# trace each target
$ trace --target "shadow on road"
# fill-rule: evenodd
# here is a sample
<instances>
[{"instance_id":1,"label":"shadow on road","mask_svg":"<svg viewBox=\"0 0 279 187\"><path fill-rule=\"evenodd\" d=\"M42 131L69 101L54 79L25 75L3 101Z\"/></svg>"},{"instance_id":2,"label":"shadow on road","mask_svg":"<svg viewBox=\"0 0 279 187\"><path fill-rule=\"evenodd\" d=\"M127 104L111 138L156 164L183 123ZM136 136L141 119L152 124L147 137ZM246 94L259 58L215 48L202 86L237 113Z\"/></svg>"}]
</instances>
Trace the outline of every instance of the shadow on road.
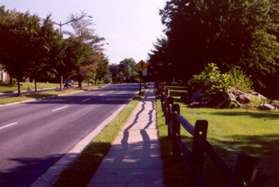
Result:
<instances>
[{"instance_id":1,"label":"shadow on road","mask_svg":"<svg viewBox=\"0 0 279 187\"><path fill-rule=\"evenodd\" d=\"M56 96L43 99L35 102L30 102L26 104L32 104L36 105L39 104L78 104L82 105L99 104L125 104L130 101L129 100L135 96L138 90L138 84L128 84L120 85L122 84L118 84L114 85L111 85L107 87L96 90L90 93L90 92L72 95L64 96Z\"/></svg>"},{"instance_id":2,"label":"shadow on road","mask_svg":"<svg viewBox=\"0 0 279 187\"><path fill-rule=\"evenodd\" d=\"M4 161L7 162L13 163L14 166L10 166L9 168L4 170L0 170L0 186L7 187L26 187L31 185L33 181L35 181L38 177L44 173L46 169L59 159L63 155L52 155L42 158L11 158L7 160Z\"/></svg>"}]
</instances>

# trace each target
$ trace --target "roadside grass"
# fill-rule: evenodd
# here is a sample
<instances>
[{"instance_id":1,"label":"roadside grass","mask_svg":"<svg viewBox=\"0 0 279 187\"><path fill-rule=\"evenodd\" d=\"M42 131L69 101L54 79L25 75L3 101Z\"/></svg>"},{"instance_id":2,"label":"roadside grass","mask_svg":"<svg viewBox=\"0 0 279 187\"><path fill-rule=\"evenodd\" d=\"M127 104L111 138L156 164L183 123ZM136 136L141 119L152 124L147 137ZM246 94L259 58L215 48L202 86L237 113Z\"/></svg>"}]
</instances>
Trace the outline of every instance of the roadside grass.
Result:
<instances>
[{"instance_id":1,"label":"roadside grass","mask_svg":"<svg viewBox=\"0 0 279 187\"><path fill-rule=\"evenodd\" d=\"M0 105L3 104L7 104L11 103L20 102L32 99L41 99L53 96L57 96L67 94L73 94L78 93L84 91L92 91L102 87L105 84L97 84L95 85L85 85L81 88L83 89L74 88L70 88L62 90L63 91L57 90L51 90L34 93L31 93L23 94L19 96L3 97L2 99L0 96Z\"/></svg>"},{"instance_id":2,"label":"roadside grass","mask_svg":"<svg viewBox=\"0 0 279 187\"><path fill-rule=\"evenodd\" d=\"M41 92L29 94L25 94L20 96L16 96L0 98L0 105L3 104L7 104L11 103L20 102L32 99L40 99L52 96L58 96L62 94L72 94L81 92L83 90L73 89L66 89L62 91L58 91L54 90Z\"/></svg>"},{"instance_id":3,"label":"roadside grass","mask_svg":"<svg viewBox=\"0 0 279 187\"><path fill-rule=\"evenodd\" d=\"M17 92L17 85L15 84L16 85L11 85L5 84L1 83L3 84L0 84L0 93L12 93ZM58 88L59 86L59 84L55 83L43 83L39 82L38 84L37 82L37 88L40 89L54 88ZM34 90L35 89L34 87L34 83L32 83L22 82L21 85L22 85L21 88L22 91Z\"/></svg>"},{"instance_id":4,"label":"roadside grass","mask_svg":"<svg viewBox=\"0 0 279 187\"><path fill-rule=\"evenodd\" d=\"M141 97L136 97L122 110L118 116L101 131L82 152L78 159L73 162L70 166L63 171L54 185L54 187L67 187L86 186L95 172L105 156L109 150L115 138L117 137L118 133L138 103Z\"/></svg>"},{"instance_id":5,"label":"roadside grass","mask_svg":"<svg viewBox=\"0 0 279 187\"><path fill-rule=\"evenodd\" d=\"M244 152L259 158L259 175L257 185L272 187L278 186L279 182L279 167L278 163L279 153L279 111L271 112L254 111L241 109L221 109L199 108L189 108L181 103L179 103L181 107L181 114L188 119L187 120L193 124L199 119L205 119L209 121L208 134L208 140L214 147L217 152L227 163L233 169L238 153ZM213 165L208 159L205 167L207 182L213 186L225 186L224 181L222 181L222 173L216 168ZM163 118L161 110L158 110L157 117L161 144L166 136L167 130ZM189 134L185 130L181 130L183 140L191 149L191 142L192 140ZM165 149L163 144L162 148L162 152L169 152L172 150ZM167 181L171 181L171 184L177 181L172 181L166 178ZM158 104L158 108L160 108L160 104ZM182 178L182 182L186 180ZM167 159L168 161L172 159Z\"/></svg>"}]
</instances>

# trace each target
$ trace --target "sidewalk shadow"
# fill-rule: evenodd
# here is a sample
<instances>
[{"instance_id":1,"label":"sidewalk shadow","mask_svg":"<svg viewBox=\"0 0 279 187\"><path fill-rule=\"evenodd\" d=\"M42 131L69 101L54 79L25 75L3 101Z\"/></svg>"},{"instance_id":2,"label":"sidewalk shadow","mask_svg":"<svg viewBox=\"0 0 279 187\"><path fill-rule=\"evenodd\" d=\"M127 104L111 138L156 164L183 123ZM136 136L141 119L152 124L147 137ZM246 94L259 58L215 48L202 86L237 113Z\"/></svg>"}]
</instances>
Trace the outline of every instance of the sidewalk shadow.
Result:
<instances>
[{"instance_id":1,"label":"sidewalk shadow","mask_svg":"<svg viewBox=\"0 0 279 187\"><path fill-rule=\"evenodd\" d=\"M142 130L141 128L140 130L143 140L143 142L148 142L150 141L147 131L146 133L146 129L150 127L150 126L154 121L155 120L151 118L153 117L152 115L154 111L155 113L155 103L154 98L151 98L151 96L155 97L151 92L147 92L149 93L146 93L143 99L141 106L141 108L137 113L132 123L126 128L125 129L123 133L123 137L121 141L121 143L124 147L124 149L127 149L129 136L129 130L135 125L139 122L139 118L141 114L142 114L146 107L146 103L151 101L152 107L150 111L148 111L148 119L147 123Z\"/></svg>"}]
</instances>

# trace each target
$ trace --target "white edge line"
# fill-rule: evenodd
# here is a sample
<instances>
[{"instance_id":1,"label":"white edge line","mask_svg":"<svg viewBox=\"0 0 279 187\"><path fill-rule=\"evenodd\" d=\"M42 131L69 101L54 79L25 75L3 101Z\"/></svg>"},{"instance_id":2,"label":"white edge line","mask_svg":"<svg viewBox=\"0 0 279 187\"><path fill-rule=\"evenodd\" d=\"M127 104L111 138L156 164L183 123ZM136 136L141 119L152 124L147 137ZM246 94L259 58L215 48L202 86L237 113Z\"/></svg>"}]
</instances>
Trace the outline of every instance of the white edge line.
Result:
<instances>
[{"instance_id":1,"label":"white edge line","mask_svg":"<svg viewBox=\"0 0 279 187\"><path fill-rule=\"evenodd\" d=\"M53 109L52 108L52 112L60 111L61 110L65 109L69 107L69 105L66 105L61 107Z\"/></svg>"},{"instance_id":2,"label":"white edge line","mask_svg":"<svg viewBox=\"0 0 279 187\"><path fill-rule=\"evenodd\" d=\"M6 125L0 127L0 130L13 126L18 124L18 122L12 122L14 123L10 123Z\"/></svg>"},{"instance_id":3,"label":"white edge line","mask_svg":"<svg viewBox=\"0 0 279 187\"><path fill-rule=\"evenodd\" d=\"M53 185L60 175L64 169L76 159L78 158L82 151L92 140L92 139L100 133L102 129L108 125L123 109L129 102L126 104L121 105L119 109L118 109L107 118L95 129L78 143L67 153L60 159L50 167L49 167L45 173L38 178L35 182L30 185L30 187L49 187Z\"/></svg>"}]
</instances>

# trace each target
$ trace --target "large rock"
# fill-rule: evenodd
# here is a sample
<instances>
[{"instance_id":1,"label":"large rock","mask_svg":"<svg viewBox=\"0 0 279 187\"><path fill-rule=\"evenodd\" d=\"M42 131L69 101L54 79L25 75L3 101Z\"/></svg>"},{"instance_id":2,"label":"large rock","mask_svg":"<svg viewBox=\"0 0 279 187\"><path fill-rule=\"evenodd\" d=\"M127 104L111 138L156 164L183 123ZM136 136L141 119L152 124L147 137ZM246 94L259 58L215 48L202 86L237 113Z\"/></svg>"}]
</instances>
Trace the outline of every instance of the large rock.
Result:
<instances>
[{"instance_id":1,"label":"large rock","mask_svg":"<svg viewBox=\"0 0 279 187\"><path fill-rule=\"evenodd\" d=\"M267 107L270 110L274 110L276 108L273 104L264 105L268 103L268 99L259 93L254 91L249 92L245 92L240 90L236 88L230 88L227 92L223 93L215 94L209 95L211 94L206 94L205 89L200 88L193 92L188 95L187 102L185 103L188 103L190 107L204 107L225 108L260 108L268 111Z\"/></svg>"},{"instance_id":2,"label":"large rock","mask_svg":"<svg viewBox=\"0 0 279 187\"><path fill-rule=\"evenodd\" d=\"M258 108L261 110L274 110L277 108L271 104L265 103L266 104L261 104Z\"/></svg>"}]
</instances>

